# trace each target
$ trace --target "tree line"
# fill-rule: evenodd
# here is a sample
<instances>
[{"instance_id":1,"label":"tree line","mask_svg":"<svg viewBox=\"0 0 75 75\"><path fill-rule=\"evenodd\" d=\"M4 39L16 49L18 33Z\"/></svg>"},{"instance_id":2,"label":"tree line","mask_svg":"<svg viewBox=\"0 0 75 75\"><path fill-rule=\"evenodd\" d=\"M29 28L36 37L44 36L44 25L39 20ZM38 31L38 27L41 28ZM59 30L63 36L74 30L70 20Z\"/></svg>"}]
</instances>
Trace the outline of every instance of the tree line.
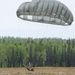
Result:
<instances>
[{"instance_id":1,"label":"tree line","mask_svg":"<svg viewBox=\"0 0 75 75\"><path fill-rule=\"evenodd\" d=\"M36 39L30 38L22 38L6 37L0 37L0 67L22 67L23 65L27 65L30 61L33 65L34 66L38 66L36 67L41 66L41 67L46 66L55 66L64 67L62 66L67 67L74 67L75 65L75 39L69 39L53 38L34 38Z\"/></svg>"}]
</instances>

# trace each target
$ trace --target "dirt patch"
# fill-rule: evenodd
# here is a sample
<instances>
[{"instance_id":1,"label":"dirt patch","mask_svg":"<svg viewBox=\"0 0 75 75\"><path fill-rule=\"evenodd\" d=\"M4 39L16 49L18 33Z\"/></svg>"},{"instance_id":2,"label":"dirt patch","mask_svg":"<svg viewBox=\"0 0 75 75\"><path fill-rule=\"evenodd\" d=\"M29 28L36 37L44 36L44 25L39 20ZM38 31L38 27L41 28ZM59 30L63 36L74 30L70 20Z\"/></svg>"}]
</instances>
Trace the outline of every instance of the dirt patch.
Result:
<instances>
[{"instance_id":1,"label":"dirt patch","mask_svg":"<svg viewBox=\"0 0 75 75\"><path fill-rule=\"evenodd\" d=\"M73 67L68 68L66 67L36 67L35 66L34 71L29 71L25 68L0 68L0 75L75 75L75 68Z\"/></svg>"}]
</instances>

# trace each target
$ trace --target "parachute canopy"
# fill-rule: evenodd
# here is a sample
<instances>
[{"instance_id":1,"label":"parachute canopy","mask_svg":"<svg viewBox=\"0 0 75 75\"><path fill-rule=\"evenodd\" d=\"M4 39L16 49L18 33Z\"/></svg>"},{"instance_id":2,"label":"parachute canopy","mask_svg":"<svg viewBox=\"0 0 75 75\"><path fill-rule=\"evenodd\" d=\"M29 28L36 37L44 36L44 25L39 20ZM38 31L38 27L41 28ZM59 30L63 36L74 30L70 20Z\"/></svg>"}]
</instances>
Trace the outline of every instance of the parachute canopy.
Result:
<instances>
[{"instance_id":1,"label":"parachute canopy","mask_svg":"<svg viewBox=\"0 0 75 75\"><path fill-rule=\"evenodd\" d=\"M49 24L62 25L66 26L67 25L71 25L73 21L73 16L71 12L68 8L67 6L66 6L62 3L58 1L54 0L33 0L30 2L25 2L20 5L17 11L17 16L22 19L25 20L37 22L48 23Z\"/></svg>"}]
</instances>

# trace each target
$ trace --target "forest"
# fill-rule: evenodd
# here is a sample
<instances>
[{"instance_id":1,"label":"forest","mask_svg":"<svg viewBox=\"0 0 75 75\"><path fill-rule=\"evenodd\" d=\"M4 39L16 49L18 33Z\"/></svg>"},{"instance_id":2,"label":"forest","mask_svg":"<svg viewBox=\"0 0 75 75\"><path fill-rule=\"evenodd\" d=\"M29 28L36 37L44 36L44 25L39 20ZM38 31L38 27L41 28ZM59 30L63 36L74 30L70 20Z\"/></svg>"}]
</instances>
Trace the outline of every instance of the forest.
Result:
<instances>
[{"instance_id":1,"label":"forest","mask_svg":"<svg viewBox=\"0 0 75 75\"><path fill-rule=\"evenodd\" d=\"M66 39L56 38L33 38L35 39L31 38L22 38L16 37L18 38L10 37L0 37L0 67L23 67L23 65L27 65L30 61L32 63L34 67L48 67L46 66L55 67L75 67L75 39L69 39L71 38Z\"/></svg>"}]
</instances>

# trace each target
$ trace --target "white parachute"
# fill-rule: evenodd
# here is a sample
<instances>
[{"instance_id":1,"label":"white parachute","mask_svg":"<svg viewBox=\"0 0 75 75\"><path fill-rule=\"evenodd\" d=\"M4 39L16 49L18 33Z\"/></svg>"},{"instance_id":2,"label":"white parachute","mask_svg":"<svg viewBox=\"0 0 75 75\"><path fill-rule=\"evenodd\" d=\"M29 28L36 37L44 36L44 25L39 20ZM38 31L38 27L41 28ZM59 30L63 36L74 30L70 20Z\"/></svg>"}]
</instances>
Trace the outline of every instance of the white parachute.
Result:
<instances>
[{"instance_id":1,"label":"white parachute","mask_svg":"<svg viewBox=\"0 0 75 75\"><path fill-rule=\"evenodd\" d=\"M73 16L71 12L67 6L60 2L55 0L33 0L30 2L25 2L20 5L17 11L17 16L22 19L25 20L37 22L46 23L50 24L61 25L66 26L67 25L71 25L73 21Z\"/></svg>"}]
</instances>

